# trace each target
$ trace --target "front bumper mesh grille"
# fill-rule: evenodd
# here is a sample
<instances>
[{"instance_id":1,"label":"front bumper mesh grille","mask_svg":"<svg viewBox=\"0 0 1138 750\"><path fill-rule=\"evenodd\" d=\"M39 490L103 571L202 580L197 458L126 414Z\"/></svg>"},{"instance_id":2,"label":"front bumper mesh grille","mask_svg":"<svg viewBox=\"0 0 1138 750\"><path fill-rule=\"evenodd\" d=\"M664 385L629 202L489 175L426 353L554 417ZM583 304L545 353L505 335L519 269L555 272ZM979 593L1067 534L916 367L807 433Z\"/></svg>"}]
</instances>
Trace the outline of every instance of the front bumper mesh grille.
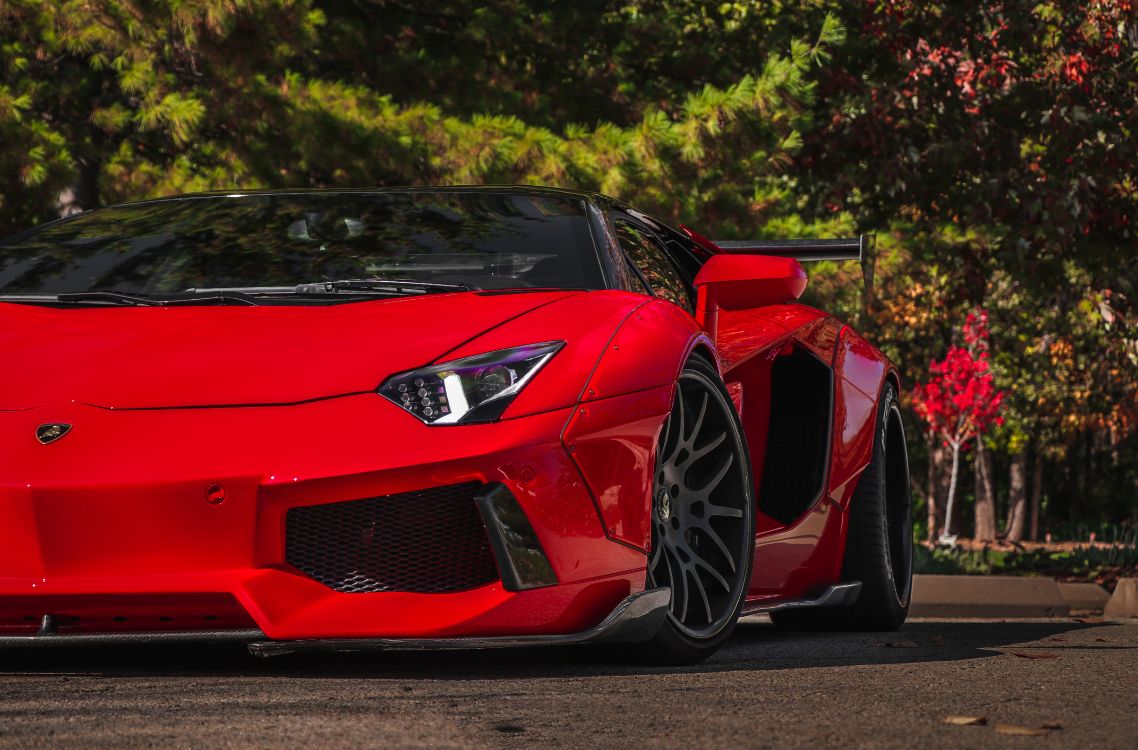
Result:
<instances>
[{"instance_id":1,"label":"front bumper mesh grille","mask_svg":"<svg viewBox=\"0 0 1138 750\"><path fill-rule=\"evenodd\" d=\"M348 593L394 592L439 593L469 590L500 579L493 552L474 499L485 485L474 482L361 500L293 508L286 513L286 562L310 577L335 590Z\"/></svg>"}]
</instances>

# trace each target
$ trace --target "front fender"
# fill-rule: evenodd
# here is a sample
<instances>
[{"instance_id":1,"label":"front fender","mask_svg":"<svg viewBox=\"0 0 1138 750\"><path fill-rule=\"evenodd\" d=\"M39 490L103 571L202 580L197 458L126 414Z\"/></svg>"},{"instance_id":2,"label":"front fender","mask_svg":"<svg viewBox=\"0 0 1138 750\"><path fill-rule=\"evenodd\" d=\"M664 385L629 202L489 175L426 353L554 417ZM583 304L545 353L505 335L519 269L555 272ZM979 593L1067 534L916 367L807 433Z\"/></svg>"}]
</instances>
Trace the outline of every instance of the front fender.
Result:
<instances>
[{"instance_id":1,"label":"front fender","mask_svg":"<svg viewBox=\"0 0 1138 750\"><path fill-rule=\"evenodd\" d=\"M714 345L690 316L670 302L655 299L634 310L622 324L605 349L587 383L582 400L568 422L563 439L595 499L609 538L645 551L650 545L651 491L658 435L671 408L674 386L685 362L695 348L715 359Z\"/></svg>"},{"instance_id":2,"label":"front fender","mask_svg":"<svg viewBox=\"0 0 1138 750\"><path fill-rule=\"evenodd\" d=\"M713 342L690 315L672 303L655 299L638 308L624 321L605 350L588 382L582 401L594 401L675 383L688 356L697 348L710 357L717 371L720 365Z\"/></svg>"},{"instance_id":3,"label":"front fender","mask_svg":"<svg viewBox=\"0 0 1138 750\"><path fill-rule=\"evenodd\" d=\"M496 350L554 340L566 341L565 345L518 395L503 414L503 419L513 419L576 405L583 397L588 382L609 345L630 315L651 301L643 295L611 291L596 291L573 295L542 306L510 320L448 353L444 359L451 360Z\"/></svg>"}]
</instances>

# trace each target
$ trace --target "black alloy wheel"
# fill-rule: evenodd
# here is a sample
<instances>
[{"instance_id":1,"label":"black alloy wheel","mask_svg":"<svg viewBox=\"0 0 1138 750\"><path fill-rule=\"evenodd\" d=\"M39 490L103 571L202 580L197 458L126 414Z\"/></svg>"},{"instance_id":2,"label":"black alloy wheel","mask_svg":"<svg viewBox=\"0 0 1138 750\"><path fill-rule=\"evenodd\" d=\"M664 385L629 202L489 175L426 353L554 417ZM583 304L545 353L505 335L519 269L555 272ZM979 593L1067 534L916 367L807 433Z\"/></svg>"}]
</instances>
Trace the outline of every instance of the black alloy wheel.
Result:
<instances>
[{"instance_id":1,"label":"black alloy wheel","mask_svg":"<svg viewBox=\"0 0 1138 750\"><path fill-rule=\"evenodd\" d=\"M749 456L738 415L716 370L701 357L693 357L680 375L670 415L665 424L658 443L652 502L652 551L648 566L648 586L670 586L672 594L667 622L651 646L654 659L671 663L690 663L707 657L722 645L734 627L746 595L754 554L754 518L753 485Z\"/></svg>"}]
</instances>

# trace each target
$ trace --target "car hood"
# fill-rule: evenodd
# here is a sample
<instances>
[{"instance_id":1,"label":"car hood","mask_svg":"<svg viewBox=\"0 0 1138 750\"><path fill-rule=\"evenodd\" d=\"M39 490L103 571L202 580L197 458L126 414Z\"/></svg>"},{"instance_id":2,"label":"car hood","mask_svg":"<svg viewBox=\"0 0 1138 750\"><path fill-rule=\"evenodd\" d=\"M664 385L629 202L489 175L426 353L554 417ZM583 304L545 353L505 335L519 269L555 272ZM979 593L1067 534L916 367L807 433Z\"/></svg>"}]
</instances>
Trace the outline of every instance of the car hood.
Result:
<instances>
[{"instance_id":1,"label":"car hood","mask_svg":"<svg viewBox=\"0 0 1138 750\"><path fill-rule=\"evenodd\" d=\"M109 408L144 408L284 404L373 390L389 375L436 361L450 351L509 320L574 293L552 292L442 294L320 306L271 306L88 307L61 309L0 302L0 410L17 410L71 401Z\"/></svg>"}]
</instances>

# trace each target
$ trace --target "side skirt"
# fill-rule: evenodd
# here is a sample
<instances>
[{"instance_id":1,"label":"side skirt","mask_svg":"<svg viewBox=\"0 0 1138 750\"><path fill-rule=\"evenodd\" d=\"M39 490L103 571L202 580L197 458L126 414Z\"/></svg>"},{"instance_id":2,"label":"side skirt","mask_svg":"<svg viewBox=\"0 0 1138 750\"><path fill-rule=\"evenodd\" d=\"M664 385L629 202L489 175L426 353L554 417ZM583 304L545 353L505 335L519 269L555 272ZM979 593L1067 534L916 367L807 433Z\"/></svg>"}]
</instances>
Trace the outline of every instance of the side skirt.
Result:
<instances>
[{"instance_id":1,"label":"side skirt","mask_svg":"<svg viewBox=\"0 0 1138 750\"><path fill-rule=\"evenodd\" d=\"M832 585L815 598L784 601L770 603L758 602L751 604L745 604L742 610L742 616L792 609L815 607L832 607L847 606L856 602L862 587L861 581Z\"/></svg>"}]
</instances>

